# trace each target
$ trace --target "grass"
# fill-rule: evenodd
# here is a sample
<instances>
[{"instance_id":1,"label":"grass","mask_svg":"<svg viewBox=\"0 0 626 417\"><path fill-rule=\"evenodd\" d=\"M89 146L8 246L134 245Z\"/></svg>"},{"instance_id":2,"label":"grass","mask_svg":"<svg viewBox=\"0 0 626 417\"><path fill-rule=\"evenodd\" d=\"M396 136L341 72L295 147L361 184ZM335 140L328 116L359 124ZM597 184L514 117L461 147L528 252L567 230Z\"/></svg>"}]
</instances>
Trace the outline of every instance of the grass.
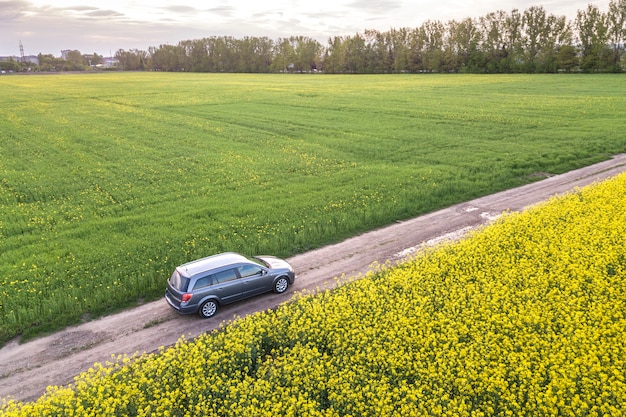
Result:
<instances>
[{"instance_id":1,"label":"grass","mask_svg":"<svg viewBox=\"0 0 626 417\"><path fill-rule=\"evenodd\" d=\"M20 334L26 338L80 321L87 314L93 318L136 303L139 298L150 300L163 296L164 283L173 267L189 260L225 250L288 256L386 224L530 181L539 173L561 173L626 151L623 126L625 78L611 75L481 76L320 76L123 73L115 74L0 77L3 105L0 109L0 344Z\"/></svg>"}]
</instances>

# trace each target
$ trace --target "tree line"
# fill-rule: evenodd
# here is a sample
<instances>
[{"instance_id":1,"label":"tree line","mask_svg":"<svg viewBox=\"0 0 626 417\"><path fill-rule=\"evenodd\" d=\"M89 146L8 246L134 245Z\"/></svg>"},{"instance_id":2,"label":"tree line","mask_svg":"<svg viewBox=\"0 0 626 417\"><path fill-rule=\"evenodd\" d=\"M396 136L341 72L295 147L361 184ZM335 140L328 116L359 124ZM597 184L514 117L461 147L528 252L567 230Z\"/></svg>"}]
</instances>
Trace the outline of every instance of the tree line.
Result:
<instances>
[{"instance_id":1,"label":"tree line","mask_svg":"<svg viewBox=\"0 0 626 417\"><path fill-rule=\"evenodd\" d=\"M162 45L145 50L118 50L115 55L117 70L133 70L261 73L280 72L313 72L362 74L367 73L429 73L433 72L482 73L546 73L579 71L590 72L622 72L626 66L624 51L626 32L626 0L610 0L608 11L604 12L591 3L583 10L579 10L574 21L547 12L543 6L533 6L521 12L517 9L507 12L500 10L481 17L447 21L429 20L416 28L402 28L385 31L369 30L352 35L330 37L326 46L311 37L295 36L273 40L266 37L250 37L238 38L223 36L181 41L176 45Z\"/></svg>"},{"instance_id":2,"label":"tree line","mask_svg":"<svg viewBox=\"0 0 626 417\"><path fill-rule=\"evenodd\" d=\"M578 11L574 22L547 12L543 6L533 6L522 12L516 9L510 12L496 11L481 17L443 22L430 20L415 28L391 29L385 32L370 30L348 36L329 37L326 47L310 37L294 36L274 41L265 37L247 37L240 39L229 37L214 37L180 42L176 45L164 45L150 48L148 52L119 50L116 56L122 68L173 71L219 72L298 72L321 71L328 73L396 73L407 72L534 73L581 70L586 72L603 71L621 72L624 68L623 56L626 33L626 0L612 0L606 13L591 3L586 9Z\"/></svg>"}]
</instances>

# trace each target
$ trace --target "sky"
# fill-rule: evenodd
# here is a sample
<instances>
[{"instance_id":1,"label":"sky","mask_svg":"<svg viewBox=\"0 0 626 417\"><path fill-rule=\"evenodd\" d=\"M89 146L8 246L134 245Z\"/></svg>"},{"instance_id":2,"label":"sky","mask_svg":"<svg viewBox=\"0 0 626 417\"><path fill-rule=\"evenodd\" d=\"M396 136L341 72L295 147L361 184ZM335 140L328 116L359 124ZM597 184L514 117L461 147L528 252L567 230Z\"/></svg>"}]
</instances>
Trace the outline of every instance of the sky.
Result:
<instances>
[{"instance_id":1,"label":"sky","mask_svg":"<svg viewBox=\"0 0 626 417\"><path fill-rule=\"evenodd\" d=\"M329 37L354 35L371 28L383 32L393 28L417 28L426 20L439 20L445 22L467 18L477 18L499 10L510 11L517 8L521 13L532 6L543 6L547 13L566 17L573 21L578 10L584 10L592 3L604 12L608 11L609 0L404 0L196 0L138 0L122 0L93 1L87 0L0 0L0 56L20 56L20 42L26 55L51 54L58 58L63 50L77 50L84 54L96 53L103 56L112 56L118 49L148 51L149 47L157 47L164 44L175 45L180 41L198 39L215 36L250 37L266 37L275 40L292 36L306 36L317 40L325 47Z\"/></svg>"}]
</instances>

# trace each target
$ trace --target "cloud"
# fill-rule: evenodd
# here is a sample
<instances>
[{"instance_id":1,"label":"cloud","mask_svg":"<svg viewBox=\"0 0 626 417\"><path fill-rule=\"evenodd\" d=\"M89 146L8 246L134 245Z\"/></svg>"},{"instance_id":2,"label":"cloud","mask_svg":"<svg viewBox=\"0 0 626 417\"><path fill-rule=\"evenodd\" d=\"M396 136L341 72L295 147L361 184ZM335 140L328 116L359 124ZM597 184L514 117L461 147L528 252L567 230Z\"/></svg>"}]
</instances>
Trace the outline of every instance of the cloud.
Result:
<instances>
[{"instance_id":1,"label":"cloud","mask_svg":"<svg viewBox=\"0 0 626 417\"><path fill-rule=\"evenodd\" d=\"M113 10L96 10L85 13L84 14L85 16L94 17L120 17L125 16L124 14Z\"/></svg>"},{"instance_id":2,"label":"cloud","mask_svg":"<svg viewBox=\"0 0 626 417\"><path fill-rule=\"evenodd\" d=\"M54 7L53 9L61 11L67 10L72 11L80 11L78 12L86 11L90 11L99 10L99 8L98 7L90 6L84 6L76 5L78 6L60 7Z\"/></svg>"},{"instance_id":3,"label":"cloud","mask_svg":"<svg viewBox=\"0 0 626 417\"><path fill-rule=\"evenodd\" d=\"M95 6L81 5L76 5L63 7L46 5L36 5L31 2L22 0L13 0L9 1L0 1L0 19L4 22L21 18L31 21L57 21L62 23L67 19L80 19L86 17L98 18L103 17L121 17L126 16L122 13L114 10L100 8Z\"/></svg>"},{"instance_id":4,"label":"cloud","mask_svg":"<svg viewBox=\"0 0 626 417\"><path fill-rule=\"evenodd\" d=\"M14 0L10 1L0 1L0 21L5 22L18 19L26 15L28 7L31 4L26 1L18 0Z\"/></svg>"},{"instance_id":5,"label":"cloud","mask_svg":"<svg viewBox=\"0 0 626 417\"><path fill-rule=\"evenodd\" d=\"M209 13L223 16L227 17L231 17L235 14L236 9L231 6L223 5L225 6L220 6L211 8L206 10Z\"/></svg>"},{"instance_id":6,"label":"cloud","mask_svg":"<svg viewBox=\"0 0 626 417\"><path fill-rule=\"evenodd\" d=\"M198 12L198 9L197 9L193 7L182 5L171 5L173 6L169 6L163 7L163 10L165 10L169 12L185 14L193 14Z\"/></svg>"},{"instance_id":7,"label":"cloud","mask_svg":"<svg viewBox=\"0 0 626 417\"><path fill-rule=\"evenodd\" d=\"M370 13L385 13L399 9L403 8L404 4L402 1L396 0L378 0L374 1L366 0L354 0L353 2L349 3L349 7L361 12Z\"/></svg>"}]
</instances>

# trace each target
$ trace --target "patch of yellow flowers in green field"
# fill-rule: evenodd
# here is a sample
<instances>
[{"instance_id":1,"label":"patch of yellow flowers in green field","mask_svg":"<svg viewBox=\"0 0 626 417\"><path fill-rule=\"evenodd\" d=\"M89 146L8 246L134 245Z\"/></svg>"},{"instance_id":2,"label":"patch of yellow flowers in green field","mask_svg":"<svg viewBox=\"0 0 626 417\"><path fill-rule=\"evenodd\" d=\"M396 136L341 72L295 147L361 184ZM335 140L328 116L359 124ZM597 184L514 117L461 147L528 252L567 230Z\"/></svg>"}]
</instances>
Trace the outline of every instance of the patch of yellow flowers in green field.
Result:
<instances>
[{"instance_id":1,"label":"patch of yellow flowers in green field","mask_svg":"<svg viewBox=\"0 0 626 417\"><path fill-rule=\"evenodd\" d=\"M25 404L7 400L0 403L0 416L427 416L624 416L626 407L626 173L607 181L578 190L521 213L509 214L463 240L429 249L399 267L379 269L363 278L313 295L302 294L274 311L249 316L193 341L180 340L178 344L157 354L116 358L110 363L96 366L78 377L72 387L55 387L35 402Z\"/></svg>"}]
</instances>

